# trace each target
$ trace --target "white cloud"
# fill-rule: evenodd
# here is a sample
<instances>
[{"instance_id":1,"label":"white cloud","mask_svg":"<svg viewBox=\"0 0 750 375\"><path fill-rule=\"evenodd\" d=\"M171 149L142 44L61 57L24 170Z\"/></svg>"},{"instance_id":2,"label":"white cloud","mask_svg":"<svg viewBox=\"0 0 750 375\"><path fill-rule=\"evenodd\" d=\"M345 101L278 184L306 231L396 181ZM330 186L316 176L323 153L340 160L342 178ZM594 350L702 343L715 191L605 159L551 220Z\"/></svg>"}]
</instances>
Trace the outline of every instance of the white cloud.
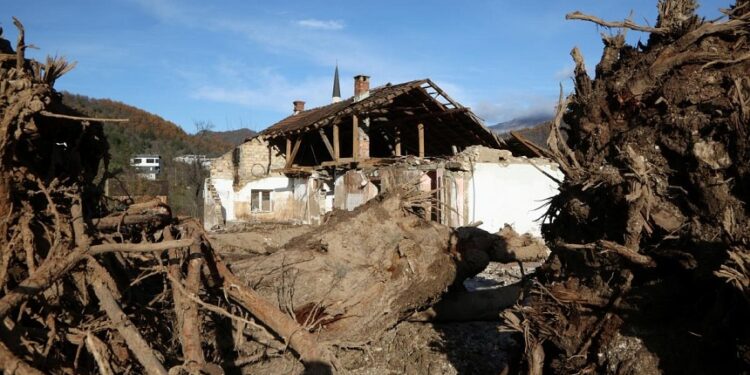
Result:
<instances>
[{"instance_id":1,"label":"white cloud","mask_svg":"<svg viewBox=\"0 0 750 375\"><path fill-rule=\"evenodd\" d=\"M181 22L193 16L188 12L186 7L181 7L177 4L169 0L131 0L147 12L160 19L166 21L172 21Z\"/></svg>"},{"instance_id":2,"label":"white cloud","mask_svg":"<svg viewBox=\"0 0 750 375\"><path fill-rule=\"evenodd\" d=\"M334 20L305 19L296 22L297 25L305 28L325 30L340 30L344 28L344 24L342 21Z\"/></svg>"},{"instance_id":3,"label":"white cloud","mask_svg":"<svg viewBox=\"0 0 750 375\"><path fill-rule=\"evenodd\" d=\"M575 65L571 64L569 64L569 65L562 68L555 72L554 77L556 80L560 81L569 79L573 77L574 75Z\"/></svg>"},{"instance_id":4,"label":"white cloud","mask_svg":"<svg viewBox=\"0 0 750 375\"><path fill-rule=\"evenodd\" d=\"M342 74L366 74L372 76L374 82L396 82L422 76L424 67L418 63L404 61L392 53L389 46L384 46L375 41L347 33L334 33L325 31L342 29L346 26L343 21L314 19L290 20L286 14L268 14L264 17L250 18L246 16L238 17L234 14L218 11L214 8L186 5L173 0L130 0L141 7L144 11L162 21L188 27L200 28L219 35L229 33L237 35L275 54L286 55L296 59L302 58L319 66L332 67L337 61ZM299 27L289 27L290 23Z\"/></svg>"},{"instance_id":5,"label":"white cloud","mask_svg":"<svg viewBox=\"0 0 750 375\"><path fill-rule=\"evenodd\" d=\"M195 90L191 95L193 98L238 105L249 108L272 110L284 114L291 114L293 100L302 100L306 102L306 107L310 108L326 104L330 101L330 95L332 80L330 76L308 77L298 81L293 81L269 68L258 68L239 62L225 61L212 68L207 74L211 79L201 79Z\"/></svg>"},{"instance_id":6,"label":"white cloud","mask_svg":"<svg viewBox=\"0 0 750 375\"><path fill-rule=\"evenodd\" d=\"M408 59L393 51L389 45L354 33L326 32L332 30L341 30L347 26L340 20L294 19L288 14L267 14L263 17L242 17L212 8L187 7L172 0L130 0L137 2L146 12L165 22L175 23L185 27L199 28L217 35L233 34L272 53L306 61L317 66L331 67L337 60L342 74L342 87L344 96L351 95L352 84L345 79L359 73L371 75L373 87L390 82L395 83L430 77L454 99L469 107L489 124L538 114L552 115L557 100L555 95L549 97L525 93L517 94L493 94L471 90L458 84L459 80L441 73L442 68L428 60ZM328 104L332 85L332 75L291 78L289 74L264 67L252 62L244 63L220 61L210 69L186 71L180 74L192 89L191 97L209 101L233 104L255 109L277 111L281 115L291 113L292 100L305 100L307 108ZM555 76L567 76L573 68L567 66L557 72Z\"/></svg>"},{"instance_id":7,"label":"white cloud","mask_svg":"<svg viewBox=\"0 0 750 375\"><path fill-rule=\"evenodd\" d=\"M474 109L474 112L485 120L488 125L510 120L533 117L553 117L558 99L538 96L522 96L511 98L502 98L494 102L484 101L479 102Z\"/></svg>"}]
</instances>

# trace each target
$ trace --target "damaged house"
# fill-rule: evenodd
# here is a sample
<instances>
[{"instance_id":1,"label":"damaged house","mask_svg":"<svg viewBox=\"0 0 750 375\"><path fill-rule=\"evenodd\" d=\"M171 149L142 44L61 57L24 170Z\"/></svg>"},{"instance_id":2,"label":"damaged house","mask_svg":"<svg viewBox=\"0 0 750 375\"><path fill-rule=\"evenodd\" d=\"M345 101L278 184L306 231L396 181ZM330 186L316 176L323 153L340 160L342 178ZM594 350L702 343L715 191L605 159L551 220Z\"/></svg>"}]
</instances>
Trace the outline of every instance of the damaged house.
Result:
<instances>
[{"instance_id":1,"label":"damaged house","mask_svg":"<svg viewBox=\"0 0 750 375\"><path fill-rule=\"evenodd\" d=\"M343 100L339 97L338 69L335 76L332 104L305 110L303 101L295 101L293 113L213 162L205 187L204 225L208 230L234 222L288 222L320 224L326 213L335 209L352 210L392 186L407 183L416 185L427 197L423 209L425 217L453 227L472 224L493 232L510 223L520 233L540 234L541 207L546 199L556 194L558 185L546 175L561 177L555 164L545 159L514 156L495 135L470 110L452 99L429 79L386 85L370 89L369 77L362 75L354 77L354 97Z\"/></svg>"}]
</instances>

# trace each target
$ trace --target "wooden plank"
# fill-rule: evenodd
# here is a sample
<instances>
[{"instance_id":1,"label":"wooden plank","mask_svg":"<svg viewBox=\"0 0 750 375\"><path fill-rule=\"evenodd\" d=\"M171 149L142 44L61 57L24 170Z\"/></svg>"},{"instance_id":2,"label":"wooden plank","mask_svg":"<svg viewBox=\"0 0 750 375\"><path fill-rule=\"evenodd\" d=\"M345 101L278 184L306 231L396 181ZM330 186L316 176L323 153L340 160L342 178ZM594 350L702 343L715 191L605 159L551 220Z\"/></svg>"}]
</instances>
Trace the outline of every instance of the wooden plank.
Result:
<instances>
[{"instance_id":1,"label":"wooden plank","mask_svg":"<svg viewBox=\"0 0 750 375\"><path fill-rule=\"evenodd\" d=\"M418 127L418 141L419 143L418 148L419 158L424 158L425 156L425 145L424 128L424 124L419 122Z\"/></svg>"},{"instance_id":2,"label":"wooden plank","mask_svg":"<svg viewBox=\"0 0 750 375\"><path fill-rule=\"evenodd\" d=\"M354 158L341 158L337 160L339 161L329 161L323 162L322 161L321 166L325 167L341 165L345 165L354 162Z\"/></svg>"},{"instance_id":3,"label":"wooden plank","mask_svg":"<svg viewBox=\"0 0 750 375\"><path fill-rule=\"evenodd\" d=\"M286 163L285 168L287 168L291 167L300 147L302 139L302 137L298 137L292 150L291 153L290 157L287 159Z\"/></svg>"},{"instance_id":4,"label":"wooden plank","mask_svg":"<svg viewBox=\"0 0 750 375\"><path fill-rule=\"evenodd\" d=\"M400 128L396 127L395 132L395 156L401 156L401 135Z\"/></svg>"},{"instance_id":5,"label":"wooden plank","mask_svg":"<svg viewBox=\"0 0 750 375\"><path fill-rule=\"evenodd\" d=\"M353 115L352 118L352 157L356 162L359 158L359 123L357 115Z\"/></svg>"},{"instance_id":6,"label":"wooden plank","mask_svg":"<svg viewBox=\"0 0 750 375\"><path fill-rule=\"evenodd\" d=\"M337 161L340 159L340 146L339 133L339 129L338 124L334 124L333 127L333 140L334 156L334 160Z\"/></svg>"},{"instance_id":7,"label":"wooden plank","mask_svg":"<svg viewBox=\"0 0 750 375\"><path fill-rule=\"evenodd\" d=\"M319 128L319 133L327 149L333 160L336 160L335 152L325 133L325 131L322 127L320 130Z\"/></svg>"},{"instance_id":8,"label":"wooden plank","mask_svg":"<svg viewBox=\"0 0 750 375\"><path fill-rule=\"evenodd\" d=\"M530 152L534 154L538 157L545 157L552 158L550 153L543 149L539 147L527 139L521 134L511 130L510 135L518 141L527 148Z\"/></svg>"},{"instance_id":9,"label":"wooden plank","mask_svg":"<svg viewBox=\"0 0 750 375\"><path fill-rule=\"evenodd\" d=\"M436 85L429 79L427 79L427 83L437 92L456 108L464 108L459 103L454 100L449 96L440 88Z\"/></svg>"}]
</instances>

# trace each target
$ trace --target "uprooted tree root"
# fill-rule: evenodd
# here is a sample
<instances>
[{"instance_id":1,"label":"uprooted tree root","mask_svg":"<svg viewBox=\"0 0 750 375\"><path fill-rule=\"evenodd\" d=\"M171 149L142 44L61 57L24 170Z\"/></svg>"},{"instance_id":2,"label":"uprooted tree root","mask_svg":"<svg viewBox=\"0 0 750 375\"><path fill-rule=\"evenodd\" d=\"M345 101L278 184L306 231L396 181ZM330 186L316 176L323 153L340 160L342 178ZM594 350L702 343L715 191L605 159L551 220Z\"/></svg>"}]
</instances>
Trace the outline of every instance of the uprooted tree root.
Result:
<instances>
[{"instance_id":1,"label":"uprooted tree root","mask_svg":"<svg viewBox=\"0 0 750 375\"><path fill-rule=\"evenodd\" d=\"M325 345L319 345L308 331L239 281L212 250L197 220L173 219L169 207L157 201L121 206L117 211L106 208L114 205L101 195L102 172L106 174L108 146L99 119L83 118L61 104L61 97L53 88L54 81L73 67L65 59L49 59L43 64L25 58L24 26L14 19L20 35L14 52L4 40L0 57L0 253L0 367L4 373L32 374L51 373L138 373L161 374L185 372L221 373L246 361L232 336L261 335L272 349L295 351L308 369L331 370L332 360Z\"/></svg>"},{"instance_id":2,"label":"uprooted tree root","mask_svg":"<svg viewBox=\"0 0 750 375\"><path fill-rule=\"evenodd\" d=\"M572 54L575 61L575 93L561 104L549 142L551 152L567 176L549 211L552 222L543 229L553 254L539 272L538 282L528 287L522 304L505 314L506 324L523 334L526 342L525 365L530 373L737 373L750 368L750 224L748 201L750 194L750 120L750 2L741 1L725 12L727 20L707 22L693 15L697 4L690 0L659 0L659 18L656 27L641 27L630 21L608 22L576 12L568 18L587 20L603 26L650 31L649 44L637 48L625 45L622 33L604 38L605 49L594 80L587 75L582 58L576 49ZM563 117L568 127L559 128Z\"/></svg>"}]
</instances>

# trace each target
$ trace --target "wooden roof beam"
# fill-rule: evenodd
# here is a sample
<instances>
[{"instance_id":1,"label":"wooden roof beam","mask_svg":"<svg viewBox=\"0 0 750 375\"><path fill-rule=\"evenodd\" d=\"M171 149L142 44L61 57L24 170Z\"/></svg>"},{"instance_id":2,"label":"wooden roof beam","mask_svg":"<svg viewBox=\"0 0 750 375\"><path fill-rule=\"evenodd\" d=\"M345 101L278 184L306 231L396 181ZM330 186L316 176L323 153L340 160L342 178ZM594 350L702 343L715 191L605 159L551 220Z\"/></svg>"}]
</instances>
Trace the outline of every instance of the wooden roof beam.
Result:
<instances>
[{"instance_id":1,"label":"wooden roof beam","mask_svg":"<svg viewBox=\"0 0 750 375\"><path fill-rule=\"evenodd\" d=\"M291 153L288 158L285 165L285 169L286 169L290 168L293 164L294 159L295 159L300 147L302 139L302 137L298 137L295 143ZM288 138L287 145L290 145L290 141Z\"/></svg>"},{"instance_id":2,"label":"wooden roof beam","mask_svg":"<svg viewBox=\"0 0 750 375\"><path fill-rule=\"evenodd\" d=\"M335 150L329 141L326 134L325 135L325 130L322 128L319 129L319 132L320 136L330 155L333 160L337 159Z\"/></svg>"}]
</instances>

